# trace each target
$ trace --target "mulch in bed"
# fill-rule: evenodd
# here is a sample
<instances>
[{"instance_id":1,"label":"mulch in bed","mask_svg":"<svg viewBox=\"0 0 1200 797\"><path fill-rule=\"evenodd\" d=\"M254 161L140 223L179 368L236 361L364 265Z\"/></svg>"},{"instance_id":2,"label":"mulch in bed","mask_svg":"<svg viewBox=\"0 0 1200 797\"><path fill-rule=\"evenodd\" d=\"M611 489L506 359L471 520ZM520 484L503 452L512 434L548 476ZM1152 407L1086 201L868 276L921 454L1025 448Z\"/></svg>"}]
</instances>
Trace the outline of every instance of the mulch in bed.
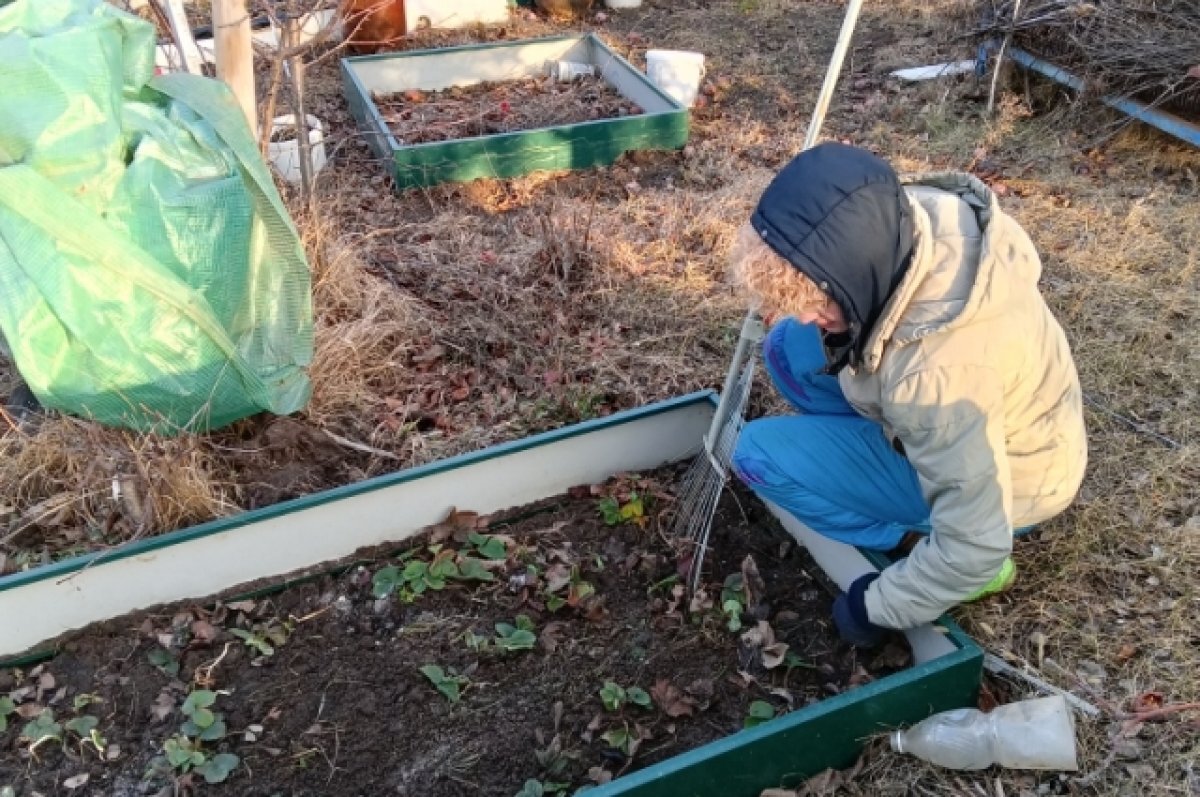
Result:
<instances>
[{"instance_id":1,"label":"mulch in bed","mask_svg":"<svg viewBox=\"0 0 1200 797\"><path fill-rule=\"evenodd\" d=\"M582 76L570 81L559 81L546 76L499 82L487 82L433 92L414 90L391 94L375 94L373 99L383 118L399 142L407 145L476 137L566 125L595 120L641 114L643 110L598 76Z\"/></svg>"},{"instance_id":2,"label":"mulch in bed","mask_svg":"<svg viewBox=\"0 0 1200 797\"><path fill-rule=\"evenodd\" d=\"M900 637L867 659L838 640L829 623L831 597L820 570L749 493L726 494L718 510L705 589L689 600L679 573L682 547L664 535L672 473L629 476L486 520L462 511L407 544L406 551L366 552L350 567L259 598L174 606L97 625L62 640L58 657L31 670L0 671L0 694L9 694L15 707L0 738L0 788L11 784L18 794L139 795L184 792L248 795L497 795L571 793L736 732L749 723L816 702L908 665L909 653ZM167 745L180 764L173 768L162 759ZM63 741L33 739L52 730Z\"/></svg>"}]
</instances>

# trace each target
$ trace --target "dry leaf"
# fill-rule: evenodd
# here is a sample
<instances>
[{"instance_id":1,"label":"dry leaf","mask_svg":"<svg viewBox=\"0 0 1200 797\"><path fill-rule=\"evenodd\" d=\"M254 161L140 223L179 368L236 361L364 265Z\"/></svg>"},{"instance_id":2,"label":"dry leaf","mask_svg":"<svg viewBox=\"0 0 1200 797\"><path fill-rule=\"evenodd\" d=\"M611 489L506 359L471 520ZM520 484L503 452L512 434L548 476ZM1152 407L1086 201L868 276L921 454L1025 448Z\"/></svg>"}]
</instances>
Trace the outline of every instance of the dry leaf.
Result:
<instances>
[{"instance_id":1,"label":"dry leaf","mask_svg":"<svg viewBox=\"0 0 1200 797\"><path fill-rule=\"evenodd\" d=\"M1141 713L1158 709L1165 705L1165 696L1160 692L1154 690L1145 692L1134 697L1132 703L1132 711L1135 713Z\"/></svg>"},{"instance_id":2,"label":"dry leaf","mask_svg":"<svg viewBox=\"0 0 1200 797\"><path fill-rule=\"evenodd\" d=\"M87 772L70 777L63 782L63 787L69 790L73 790L81 787L88 782L90 776Z\"/></svg>"},{"instance_id":3,"label":"dry leaf","mask_svg":"<svg viewBox=\"0 0 1200 797\"><path fill-rule=\"evenodd\" d=\"M546 583L545 588L548 593L555 593L569 585L571 578L570 569L565 565L561 563L556 563L547 568L543 576Z\"/></svg>"},{"instance_id":4,"label":"dry leaf","mask_svg":"<svg viewBox=\"0 0 1200 797\"><path fill-rule=\"evenodd\" d=\"M741 565L742 583L747 607L751 612L765 600L766 587L753 556L748 554L743 561Z\"/></svg>"},{"instance_id":5,"label":"dry leaf","mask_svg":"<svg viewBox=\"0 0 1200 797\"><path fill-rule=\"evenodd\" d=\"M613 778L613 774L602 767L594 766L589 769L587 773L588 779L597 784L602 785L610 782Z\"/></svg>"},{"instance_id":6,"label":"dry leaf","mask_svg":"<svg viewBox=\"0 0 1200 797\"><path fill-rule=\"evenodd\" d=\"M1131 659L1137 654L1138 647L1130 643L1124 643L1119 649L1116 655L1117 662L1124 663Z\"/></svg>"},{"instance_id":7,"label":"dry leaf","mask_svg":"<svg viewBox=\"0 0 1200 797\"><path fill-rule=\"evenodd\" d=\"M589 743L593 740L595 732L603 726L604 718L602 714L596 714L588 724L580 735L583 741Z\"/></svg>"},{"instance_id":8,"label":"dry leaf","mask_svg":"<svg viewBox=\"0 0 1200 797\"><path fill-rule=\"evenodd\" d=\"M445 356L446 352L445 346L439 344L435 344L422 353L413 356L412 362L416 364L422 364L431 363Z\"/></svg>"},{"instance_id":9,"label":"dry leaf","mask_svg":"<svg viewBox=\"0 0 1200 797\"><path fill-rule=\"evenodd\" d=\"M1187 72L1187 76L1193 78L1200 79L1200 65L1197 65L1190 68Z\"/></svg>"},{"instance_id":10,"label":"dry leaf","mask_svg":"<svg viewBox=\"0 0 1200 797\"><path fill-rule=\"evenodd\" d=\"M851 687L857 687L871 682L875 679L860 665L855 668L849 679L848 684Z\"/></svg>"},{"instance_id":11,"label":"dry leaf","mask_svg":"<svg viewBox=\"0 0 1200 797\"><path fill-rule=\"evenodd\" d=\"M783 663L786 654L789 647L787 643L777 642L776 643L764 646L761 652L763 666L769 670L779 666Z\"/></svg>"},{"instance_id":12,"label":"dry leaf","mask_svg":"<svg viewBox=\"0 0 1200 797\"><path fill-rule=\"evenodd\" d=\"M676 584L671 591L671 597L666 606L666 614L670 616L678 615L678 607L686 592L686 587L682 584Z\"/></svg>"},{"instance_id":13,"label":"dry leaf","mask_svg":"<svg viewBox=\"0 0 1200 797\"><path fill-rule=\"evenodd\" d=\"M227 605L230 610L250 613L254 611L257 605L255 601L251 600L244 600L240 601L235 601L228 604Z\"/></svg>"},{"instance_id":14,"label":"dry leaf","mask_svg":"<svg viewBox=\"0 0 1200 797\"><path fill-rule=\"evenodd\" d=\"M156 698L150 709L151 714L156 721L163 721L174 712L175 705L175 701L169 690L164 689Z\"/></svg>"},{"instance_id":15,"label":"dry leaf","mask_svg":"<svg viewBox=\"0 0 1200 797\"><path fill-rule=\"evenodd\" d=\"M208 642L214 640L220 631L213 624L206 620L196 620L191 625L191 632L194 638L203 642Z\"/></svg>"},{"instance_id":16,"label":"dry leaf","mask_svg":"<svg viewBox=\"0 0 1200 797\"><path fill-rule=\"evenodd\" d=\"M692 597L689 606L689 613L696 614L706 612L712 608L713 602L704 589L699 589Z\"/></svg>"},{"instance_id":17,"label":"dry leaf","mask_svg":"<svg viewBox=\"0 0 1200 797\"><path fill-rule=\"evenodd\" d=\"M46 708L39 703L27 703L17 706L15 711L22 719L31 719L41 714Z\"/></svg>"},{"instance_id":18,"label":"dry leaf","mask_svg":"<svg viewBox=\"0 0 1200 797\"><path fill-rule=\"evenodd\" d=\"M40 700L45 693L54 689L56 685L56 681L53 675L48 672L44 672L38 677L37 692L37 699Z\"/></svg>"},{"instance_id":19,"label":"dry leaf","mask_svg":"<svg viewBox=\"0 0 1200 797\"><path fill-rule=\"evenodd\" d=\"M554 653L557 649L560 643L564 630L566 627L566 623L554 621L545 625L539 636L539 640L544 650L548 653Z\"/></svg>"},{"instance_id":20,"label":"dry leaf","mask_svg":"<svg viewBox=\"0 0 1200 797\"><path fill-rule=\"evenodd\" d=\"M783 688L773 687L768 690L771 695L781 698L788 704L789 708L793 707L795 699L791 691Z\"/></svg>"},{"instance_id":21,"label":"dry leaf","mask_svg":"<svg viewBox=\"0 0 1200 797\"><path fill-rule=\"evenodd\" d=\"M834 795L845 783L845 778L840 771L832 769L827 769L808 779L804 784L804 794L813 797L824 797L828 795Z\"/></svg>"},{"instance_id":22,"label":"dry leaf","mask_svg":"<svg viewBox=\"0 0 1200 797\"><path fill-rule=\"evenodd\" d=\"M696 700L686 695L667 679L658 679L651 688L650 693L655 703L670 717L690 716L694 714L697 704Z\"/></svg>"},{"instance_id":23,"label":"dry leaf","mask_svg":"<svg viewBox=\"0 0 1200 797\"><path fill-rule=\"evenodd\" d=\"M772 788L769 788L761 792L759 797L800 797L800 793L792 790Z\"/></svg>"},{"instance_id":24,"label":"dry leaf","mask_svg":"<svg viewBox=\"0 0 1200 797\"><path fill-rule=\"evenodd\" d=\"M774 632L770 624L765 621L759 621L756 625L745 632L741 636L741 642L750 648L763 648L776 644Z\"/></svg>"}]
</instances>

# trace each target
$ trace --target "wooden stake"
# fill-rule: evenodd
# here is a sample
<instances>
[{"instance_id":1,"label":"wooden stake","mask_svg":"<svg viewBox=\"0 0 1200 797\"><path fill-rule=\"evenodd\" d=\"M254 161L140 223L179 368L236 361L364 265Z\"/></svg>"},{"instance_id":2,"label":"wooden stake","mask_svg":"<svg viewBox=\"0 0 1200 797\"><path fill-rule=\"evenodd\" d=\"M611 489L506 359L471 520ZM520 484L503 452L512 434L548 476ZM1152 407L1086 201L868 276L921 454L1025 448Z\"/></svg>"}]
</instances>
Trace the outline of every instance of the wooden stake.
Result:
<instances>
[{"instance_id":1,"label":"wooden stake","mask_svg":"<svg viewBox=\"0 0 1200 797\"><path fill-rule=\"evenodd\" d=\"M252 134L257 137L257 126L250 17L244 0L212 0L212 20L217 76L231 87L246 116Z\"/></svg>"},{"instance_id":2,"label":"wooden stake","mask_svg":"<svg viewBox=\"0 0 1200 797\"><path fill-rule=\"evenodd\" d=\"M286 35L282 41L287 42L282 49L297 53L288 59L287 64L292 83L292 103L295 126L302 196L307 201L311 198L312 186L312 172L311 145L304 93L304 63L303 56L299 51L301 28L301 19L295 14L290 12L285 25Z\"/></svg>"}]
</instances>

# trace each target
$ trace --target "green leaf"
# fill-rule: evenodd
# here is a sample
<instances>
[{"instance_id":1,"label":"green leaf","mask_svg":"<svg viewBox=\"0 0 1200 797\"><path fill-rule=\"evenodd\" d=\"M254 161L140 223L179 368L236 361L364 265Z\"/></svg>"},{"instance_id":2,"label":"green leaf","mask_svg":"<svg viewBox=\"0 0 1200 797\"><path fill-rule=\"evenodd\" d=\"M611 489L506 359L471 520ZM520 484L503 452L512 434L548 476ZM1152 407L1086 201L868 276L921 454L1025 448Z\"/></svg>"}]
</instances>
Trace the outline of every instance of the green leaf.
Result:
<instances>
[{"instance_id":1,"label":"green leaf","mask_svg":"<svg viewBox=\"0 0 1200 797\"><path fill-rule=\"evenodd\" d=\"M90 736L92 730L98 726L99 721L95 716L89 715L83 715L72 719L65 723L65 729L76 734L82 738L86 738Z\"/></svg>"},{"instance_id":2,"label":"green leaf","mask_svg":"<svg viewBox=\"0 0 1200 797\"><path fill-rule=\"evenodd\" d=\"M455 703L459 702L461 695L459 683L455 680L445 680L435 685L440 693L444 695L451 703Z\"/></svg>"},{"instance_id":3,"label":"green leaf","mask_svg":"<svg viewBox=\"0 0 1200 797\"><path fill-rule=\"evenodd\" d=\"M226 725L221 715L215 715L214 721L206 727L201 727L191 720L186 721L181 728L181 732L200 741L215 741L225 737L227 730Z\"/></svg>"},{"instance_id":4,"label":"green leaf","mask_svg":"<svg viewBox=\"0 0 1200 797\"><path fill-rule=\"evenodd\" d=\"M446 679L446 674L441 666L434 664L430 664L419 667L419 671L435 684L442 682Z\"/></svg>"},{"instance_id":5,"label":"green leaf","mask_svg":"<svg viewBox=\"0 0 1200 797\"><path fill-rule=\"evenodd\" d=\"M549 611L554 612L566 605L566 600L559 596L551 595L546 598L546 606Z\"/></svg>"},{"instance_id":6,"label":"green leaf","mask_svg":"<svg viewBox=\"0 0 1200 797\"><path fill-rule=\"evenodd\" d=\"M22 729L21 737L28 740L35 746L49 739L61 741L62 737L62 726L54 720L54 715L52 709L45 709L34 719L28 722Z\"/></svg>"},{"instance_id":7,"label":"green leaf","mask_svg":"<svg viewBox=\"0 0 1200 797\"><path fill-rule=\"evenodd\" d=\"M620 518L625 521L632 520L643 517L644 513L644 505L640 496L633 496L632 499L621 507L619 513Z\"/></svg>"},{"instance_id":8,"label":"green leaf","mask_svg":"<svg viewBox=\"0 0 1200 797\"><path fill-rule=\"evenodd\" d=\"M533 621L525 614L516 615L515 622L516 628L520 630L530 631L534 631L536 627Z\"/></svg>"},{"instance_id":9,"label":"green leaf","mask_svg":"<svg viewBox=\"0 0 1200 797\"><path fill-rule=\"evenodd\" d=\"M372 593L375 598L382 598L389 595L403 582L399 568L393 565L389 565L382 568L374 574L372 581L373 582Z\"/></svg>"},{"instance_id":10,"label":"green leaf","mask_svg":"<svg viewBox=\"0 0 1200 797\"><path fill-rule=\"evenodd\" d=\"M91 704L96 703L104 703L103 699L94 694L84 693L74 697L73 702L73 709L77 712ZM3 713L3 698L0 698L0 713Z\"/></svg>"},{"instance_id":11,"label":"green leaf","mask_svg":"<svg viewBox=\"0 0 1200 797\"><path fill-rule=\"evenodd\" d=\"M442 580L444 586L444 581L450 579L459 577L459 570L453 559L454 554L451 551L449 557L440 557L430 564L428 574L428 578L432 579L434 578Z\"/></svg>"},{"instance_id":12,"label":"green leaf","mask_svg":"<svg viewBox=\"0 0 1200 797\"><path fill-rule=\"evenodd\" d=\"M203 776L206 782L210 784L220 783L226 780L231 773L238 767L240 760L236 755L229 753L221 753L197 766L196 771Z\"/></svg>"},{"instance_id":13,"label":"green leaf","mask_svg":"<svg viewBox=\"0 0 1200 797\"><path fill-rule=\"evenodd\" d=\"M9 696L0 697L0 733L6 732L8 725L8 715L16 711L16 704Z\"/></svg>"},{"instance_id":14,"label":"green leaf","mask_svg":"<svg viewBox=\"0 0 1200 797\"><path fill-rule=\"evenodd\" d=\"M525 782L523 786L513 797L545 797L546 792L542 783L538 780L530 779Z\"/></svg>"},{"instance_id":15,"label":"green leaf","mask_svg":"<svg viewBox=\"0 0 1200 797\"><path fill-rule=\"evenodd\" d=\"M161 647L156 647L147 654L147 658L151 664L169 676L174 676L178 675L180 668L179 662L165 649Z\"/></svg>"},{"instance_id":16,"label":"green leaf","mask_svg":"<svg viewBox=\"0 0 1200 797\"><path fill-rule=\"evenodd\" d=\"M471 541L475 546L476 551L483 557L487 559L499 561L507 559L507 548L503 540L491 535L471 535L479 538L478 540L472 539Z\"/></svg>"},{"instance_id":17,"label":"green leaf","mask_svg":"<svg viewBox=\"0 0 1200 797\"><path fill-rule=\"evenodd\" d=\"M631 742L631 737L627 729L623 728L613 728L603 734L600 738L611 747L621 751L628 755Z\"/></svg>"},{"instance_id":18,"label":"green leaf","mask_svg":"<svg viewBox=\"0 0 1200 797\"><path fill-rule=\"evenodd\" d=\"M461 696L461 686L469 682L465 676L450 676L439 665L423 665L420 670L447 699L452 703L457 703Z\"/></svg>"},{"instance_id":19,"label":"green leaf","mask_svg":"<svg viewBox=\"0 0 1200 797\"><path fill-rule=\"evenodd\" d=\"M476 635L473 631L469 630L463 634L463 639L468 648L474 651L479 651L485 649L488 643L488 637L481 635Z\"/></svg>"},{"instance_id":20,"label":"green leaf","mask_svg":"<svg viewBox=\"0 0 1200 797\"><path fill-rule=\"evenodd\" d=\"M163 747L167 762L174 768L186 772L195 764L195 755L200 755L200 764L204 760L203 755L194 750L190 740L173 737L165 741Z\"/></svg>"},{"instance_id":21,"label":"green leaf","mask_svg":"<svg viewBox=\"0 0 1200 797\"><path fill-rule=\"evenodd\" d=\"M459 569L461 578L465 580L475 580L483 582L496 580L494 574L487 570L482 560L472 557L461 557L459 563Z\"/></svg>"},{"instance_id":22,"label":"green leaf","mask_svg":"<svg viewBox=\"0 0 1200 797\"><path fill-rule=\"evenodd\" d=\"M773 706L765 701L757 700L751 703L748 709L747 717L744 722L744 728L752 728L775 717L775 710Z\"/></svg>"},{"instance_id":23,"label":"green leaf","mask_svg":"<svg viewBox=\"0 0 1200 797\"><path fill-rule=\"evenodd\" d=\"M743 604L734 598L726 601L722 605L722 611L727 617L727 628L731 631L738 631L742 627L741 616L743 608Z\"/></svg>"},{"instance_id":24,"label":"green leaf","mask_svg":"<svg viewBox=\"0 0 1200 797\"><path fill-rule=\"evenodd\" d=\"M257 634L241 629L230 629L230 633L242 639L246 645L255 649L261 656L270 656L274 654L275 650L273 646L262 637Z\"/></svg>"},{"instance_id":25,"label":"green leaf","mask_svg":"<svg viewBox=\"0 0 1200 797\"><path fill-rule=\"evenodd\" d=\"M614 711L618 710L625 701L626 697L626 693L624 689L614 682L608 680L599 692L603 704L607 710Z\"/></svg>"},{"instance_id":26,"label":"green leaf","mask_svg":"<svg viewBox=\"0 0 1200 797\"><path fill-rule=\"evenodd\" d=\"M209 690L197 690L190 693L185 700L181 708L182 714L190 716L195 711L199 709L205 709L213 705L216 699L216 694Z\"/></svg>"},{"instance_id":27,"label":"green leaf","mask_svg":"<svg viewBox=\"0 0 1200 797\"><path fill-rule=\"evenodd\" d=\"M500 648L507 651L527 650L535 648L537 637L533 632L521 629L515 629L510 626L507 627L513 630L507 635L503 634L497 639L495 644Z\"/></svg>"},{"instance_id":28,"label":"green leaf","mask_svg":"<svg viewBox=\"0 0 1200 797\"><path fill-rule=\"evenodd\" d=\"M621 508L619 503L614 497L605 497L598 504L598 508L604 521L608 525L618 525L621 521Z\"/></svg>"},{"instance_id":29,"label":"green leaf","mask_svg":"<svg viewBox=\"0 0 1200 797\"><path fill-rule=\"evenodd\" d=\"M784 664L788 669L799 668L810 669L814 670L819 669L816 665L802 659L793 651L789 650L785 655L784 660Z\"/></svg>"},{"instance_id":30,"label":"green leaf","mask_svg":"<svg viewBox=\"0 0 1200 797\"><path fill-rule=\"evenodd\" d=\"M416 560L408 562L402 573L402 579L411 582L417 581L425 577L428 571L428 565L423 561Z\"/></svg>"},{"instance_id":31,"label":"green leaf","mask_svg":"<svg viewBox=\"0 0 1200 797\"><path fill-rule=\"evenodd\" d=\"M626 689L626 695L633 704L646 708L651 707L652 703L650 695L644 690L639 687L634 686Z\"/></svg>"}]
</instances>

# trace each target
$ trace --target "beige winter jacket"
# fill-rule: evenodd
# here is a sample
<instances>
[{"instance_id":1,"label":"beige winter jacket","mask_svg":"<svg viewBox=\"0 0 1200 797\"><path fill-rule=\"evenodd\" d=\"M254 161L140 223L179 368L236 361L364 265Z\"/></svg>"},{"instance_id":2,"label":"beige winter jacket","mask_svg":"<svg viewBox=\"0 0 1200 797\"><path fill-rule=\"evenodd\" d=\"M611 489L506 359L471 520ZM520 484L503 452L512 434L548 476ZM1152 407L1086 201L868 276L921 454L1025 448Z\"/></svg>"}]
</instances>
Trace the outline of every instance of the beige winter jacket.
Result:
<instances>
[{"instance_id":1,"label":"beige winter jacket","mask_svg":"<svg viewBox=\"0 0 1200 797\"><path fill-rule=\"evenodd\" d=\"M1061 512L1077 494L1087 461L1079 381L1065 336L1036 288L1042 267L1032 242L1018 224L1000 210L992 192L972 175L945 173L905 181L916 221L916 251L909 269L868 338L861 368L841 371L839 384L857 411L880 422L900 443L919 475L924 494L932 509L932 533L870 586L865 601L870 621L883 627L908 628L931 620L989 583L1011 550L1013 529L1041 522Z\"/></svg>"}]
</instances>

